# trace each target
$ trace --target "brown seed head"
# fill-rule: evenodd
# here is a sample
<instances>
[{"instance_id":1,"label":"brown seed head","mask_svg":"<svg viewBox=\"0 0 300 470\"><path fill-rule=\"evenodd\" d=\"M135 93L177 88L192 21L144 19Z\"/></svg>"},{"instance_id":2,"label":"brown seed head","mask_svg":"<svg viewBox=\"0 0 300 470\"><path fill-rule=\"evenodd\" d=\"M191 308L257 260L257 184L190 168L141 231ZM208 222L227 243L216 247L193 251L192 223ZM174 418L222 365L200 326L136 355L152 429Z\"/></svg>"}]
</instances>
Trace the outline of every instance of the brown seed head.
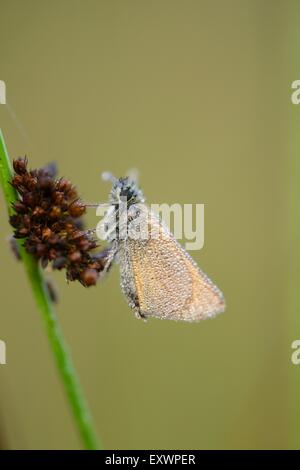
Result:
<instances>
[{"instance_id":1,"label":"brown seed head","mask_svg":"<svg viewBox=\"0 0 300 470\"><path fill-rule=\"evenodd\" d=\"M88 287L96 284L98 279L98 273L96 269L86 268L88 269L83 270L80 276L83 284Z\"/></svg>"},{"instance_id":2,"label":"brown seed head","mask_svg":"<svg viewBox=\"0 0 300 470\"><path fill-rule=\"evenodd\" d=\"M81 217L85 213L86 206L79 198L75 187L67 178L55 179L56 167L52 164L40 169L27 170L27 158L17 158L13 163L15 174L11 182L20 195L20 200L13 205L16 214L10 217L10 222L14 229L14 238L24 238L25 250L41 262L42 267L46 267L49 261L54 269L66 269L66 278L71 281L77 280L86 287L93 285L97 282L100 272L104 269L106 254L98 258L93 252L97 245L90 232L83 230L83 223Z\"/></svg>"}]
</instances>

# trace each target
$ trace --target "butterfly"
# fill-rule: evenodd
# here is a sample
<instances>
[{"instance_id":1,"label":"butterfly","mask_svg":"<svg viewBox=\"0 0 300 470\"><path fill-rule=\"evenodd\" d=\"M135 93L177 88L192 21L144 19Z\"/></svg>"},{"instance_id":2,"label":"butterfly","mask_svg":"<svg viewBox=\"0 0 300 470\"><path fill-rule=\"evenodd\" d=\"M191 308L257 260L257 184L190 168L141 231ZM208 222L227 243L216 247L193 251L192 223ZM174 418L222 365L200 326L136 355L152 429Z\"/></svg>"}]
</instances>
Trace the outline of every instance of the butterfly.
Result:
<instances>
[{"instance_id":1,"label":"butterfly","mask_svg":"<svg viewBox=\"0 0 300 470\"><path fill-rule=\"evenodd\" d=\"M145 202L143 194L132 177L117 178L106 172L103 177L112 183L108 204L109 208L101 222L101 228L105 233L104 237L108 242L109 248L106 252L106 263L103 274L109 271L114 262L119 263L121 288L130 306L137 318L147 319L151 317L188 322L194 322L212 317L225 310L225 301L222 293L202 270L197 265L191 257L179 243L161 219L149 209Z\"/></svg>"}]
</instances>

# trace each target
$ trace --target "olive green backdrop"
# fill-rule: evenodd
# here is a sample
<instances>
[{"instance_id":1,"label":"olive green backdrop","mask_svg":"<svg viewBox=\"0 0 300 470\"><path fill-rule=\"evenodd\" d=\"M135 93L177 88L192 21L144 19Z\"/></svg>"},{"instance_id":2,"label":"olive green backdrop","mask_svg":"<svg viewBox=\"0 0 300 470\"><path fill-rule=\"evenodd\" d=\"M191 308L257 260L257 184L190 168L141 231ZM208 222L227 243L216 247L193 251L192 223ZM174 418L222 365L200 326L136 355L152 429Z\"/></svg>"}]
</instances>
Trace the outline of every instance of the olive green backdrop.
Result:
<instances>
[{"instance_id":1,"label":"olive green backdrop","mask_svg":"<svg viewBox=\"0 0 300 470\"><path fill-rule=\"evenodd\" d=\"M117 265L104 283L90 289L66 283L62 272L54 275L60 294L58 313L99 432L107 449L151 448L278 448L299 447L297 426L291 423L299 411L297 400L300 371L290 363L291 341L300 336L300 324L290 303L297 301L295 254L297 231L293 226L293 157L290 124L300 118L300 110L290 104L290 83L300 75L300 69L288 57L297 53L297 26L292 19L299 14L297 2L261 0L181 0L81 0L0 0L0 78L7 83L7 106L0 105L0 122L11 158L27 154L32 168L56 160L61 174L76 183L84 201L105 201L110 187L99 178L104 169L121 175L134 166L140 171L140 182L149 203L205 203L205 248L192 253L194 258L222 289L227 301L227 311L216 319L197 324L183 324L153 320L145 323L134 318L120 290ZM22 266L12 258L5 240L10 231L1 196L0 243L0 338L7 343L7 365L0 366L0 443L3 448L81 448L42 324ZM91 227L98 221L92 209L87 218ZM289 34L293 27L295 36L291 42Z\"/></svg>"}]
</instances>

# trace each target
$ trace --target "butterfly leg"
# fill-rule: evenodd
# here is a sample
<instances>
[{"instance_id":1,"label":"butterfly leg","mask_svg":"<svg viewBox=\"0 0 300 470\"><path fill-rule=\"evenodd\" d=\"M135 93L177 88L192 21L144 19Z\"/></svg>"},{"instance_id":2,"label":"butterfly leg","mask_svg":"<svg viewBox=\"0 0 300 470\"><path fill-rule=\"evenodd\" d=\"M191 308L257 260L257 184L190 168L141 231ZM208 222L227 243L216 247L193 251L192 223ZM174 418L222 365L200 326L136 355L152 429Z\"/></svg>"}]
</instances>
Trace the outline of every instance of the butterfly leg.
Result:
<instances>
[{"instance_id":1,"label":"butterfly leg","mask_svg":"<svg viewBox=\"0 0 300 470\"><path fill-rule=\"evenodd\" d=\"M100 252L95 255L94 257L95 259L100 261L103 265L103 267L101 271L101 278L105 276L106 274L111 268L115 260L117 253L116 249L114 245L104 249Z\"/></svg>"}]
</instances>

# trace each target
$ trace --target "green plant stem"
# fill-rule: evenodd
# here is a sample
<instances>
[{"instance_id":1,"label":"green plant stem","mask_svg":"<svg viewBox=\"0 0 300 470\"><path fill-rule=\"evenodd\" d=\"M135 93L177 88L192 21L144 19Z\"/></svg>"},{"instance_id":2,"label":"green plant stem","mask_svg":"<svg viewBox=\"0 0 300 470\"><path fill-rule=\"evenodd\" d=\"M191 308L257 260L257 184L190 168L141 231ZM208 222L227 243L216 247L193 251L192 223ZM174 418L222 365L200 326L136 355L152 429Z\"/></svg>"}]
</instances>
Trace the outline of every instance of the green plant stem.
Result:
<instances>
[{"instance_id":1,"label":"green plant stem","mask_svg":"<svg viewBox=\"0 0 300 470\"><path fill-rule=\"evenodd\" d=\"M64 385L75 420L83 441L85 448L90 449L99 449L100 447L95 433L93 429L91 418L78 381L74 368L59 325L58 320L45 283L42 272L36 260L29 254L25 250L19 239L18 242L20 255L26 270L35 299L46 326L47 333L51 348L53 352L62 381ZM2 186L9 216L14 213L12 204L18 200L18 194L10 183L13 173L2 133L0 128L0 182Z\"/></svg>"}]
</instances>

